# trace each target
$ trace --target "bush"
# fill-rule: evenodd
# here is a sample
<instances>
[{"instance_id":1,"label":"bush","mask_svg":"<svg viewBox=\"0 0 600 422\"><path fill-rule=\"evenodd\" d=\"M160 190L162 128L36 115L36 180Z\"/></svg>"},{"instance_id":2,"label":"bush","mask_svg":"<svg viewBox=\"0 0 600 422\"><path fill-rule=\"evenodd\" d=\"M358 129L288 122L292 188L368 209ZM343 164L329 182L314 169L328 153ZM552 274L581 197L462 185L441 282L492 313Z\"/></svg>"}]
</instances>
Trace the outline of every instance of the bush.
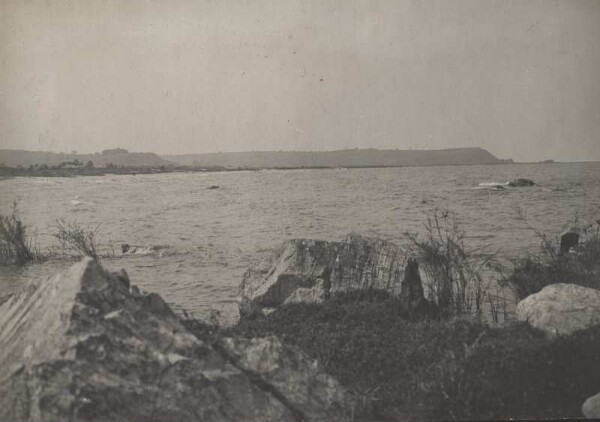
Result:
<instances>
[{"instance_id":1,"label":"bush","mask_svg":"<svg viewBox=\"0 0 600 422\"><path fill-rule=\"evenodd\" d=\"M368 291L363 294L354 292L334 295L326 304L289 304L271 314L242 320L234 327L218 330L213 326L187 321L186 325L201 338L210 339L225 335L236 335L248 337L276 335L285 342L296 346L320 361L324 371L333 376L359 398L358 420L438 420L579 417L581 405L586 398L600 391L600 353L600 326L569 337L550 341L537 331L525 325L492 328L471 319L433 320L410 322L398 315L399 300L384 292Z\"/></svg>"},{"instance_id":2,"label":"bush","mask_svg":"<svg viewBox=\"0 0 600 422\"><path fill-rule=\"evenodd\" d=\"M444 312L454 315L480 313L485 297L481 272L482 267L493 265L491 256L478 255L467 249L464 243L464 233L458 225L454 214L447 210L436 209L431 214L424 225L426 232L425 237L422 241L416 234L405 233L410 242L409 248L413 254L417 255L420 264L426 275L426 281L430 294L429 299L434 301Z\"/></svg>"},{"instance_id":3,"label":"bush","mask_svg":"<svg viewBox=\"0 0 600 422\"><path fill-rule=\"evenodd\" d=\"M38 255L35 245L35 240L27 234L27 226L20 220L17 203L15 200L11 213L7 215L0 214L0 263L4 264L13 263L18 265L22 265L36 259Z\"/></svg>"},{"instance_id":4,"label":"bush","mask_svg":"<svg viewBox=\"0 0 600 422\"><path fill-rule=\"evenodd\" d=\"M97 251L97 243L96 234L98 230L98 226L86 229L80 226L75 222L66 222L63 220L57 220L58 231L54 235L60 242L63 249L79 256L88 256L98 261L99 257Z\"/></svg>"}]
</instances>

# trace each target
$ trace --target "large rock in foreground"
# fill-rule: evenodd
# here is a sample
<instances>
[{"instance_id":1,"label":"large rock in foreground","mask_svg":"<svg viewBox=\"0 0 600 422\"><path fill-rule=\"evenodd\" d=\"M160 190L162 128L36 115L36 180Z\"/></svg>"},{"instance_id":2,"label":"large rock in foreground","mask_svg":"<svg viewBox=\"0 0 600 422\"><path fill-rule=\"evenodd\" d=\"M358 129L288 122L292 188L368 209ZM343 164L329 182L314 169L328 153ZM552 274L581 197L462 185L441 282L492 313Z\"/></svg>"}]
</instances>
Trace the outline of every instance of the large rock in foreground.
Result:
<instances>
[{"instance_id":1,"label":"large rock in foreground","mask_svg":"<svg viewBox=\"0 0 600 422\"><path fill-rule=\"evenodd\" d=\"M540 292L530 295L519 303L516 310L517 318L545 332L551 336L566 335L595 325L600 324L600 290L572 284L559 283L544 287Z\"/></svg>"},{"instance_id":2,"label":"large rock in foreground","mask_svg":"<svg viewBox=\"0 0 600 422\"><path fill-rule=\"evenodd\" d=\"M279 250L268 259L257 264L246 271L240 287L239 300L241 313L247 313L256 309L275 308L285 303L302 302L319 302L327 299L331 293L359 289L377 288L396 294L400 293L404 272L405 256L397 245L387 241L351 234L343 242L299 239L286 241Z\"/></svg>"},{"instance_id":3,"label":"large rock in foreground","mask_svg":"<svg viewBox=\"0 0 600 422\"><path fill-rule=\"evenodd\" d=\"M591 419L600 419L600 393L599 393L587 399L582 406L582 412L586 418Z\"/></svg>"},{"instance_id":4,"label":"large rock in foreground","mask_svg":"<svg viewBox=\"0 0 600 422\"><path fill-rule=\"evenodd\" d=\"M340 385L334 380L318 371L318 364L298 351L279 344L273 349L274 339L254 339L251 347L226 348L227 353L204 342L187 331L163 300L157 294L140 294L136 288L131 288L126 273L110 274L94 261L87 259L51 279L34 281L22 292L14 296L0 307L0 421L39 421L60 420L83 421L261 421L347 420L342 410L350 405ZM247 363L255 361L256 347L263 349L262 361L273 370L267 371ZM239 343L238 339L223 340L225 345Z\"/></svg>"}]
</instances>

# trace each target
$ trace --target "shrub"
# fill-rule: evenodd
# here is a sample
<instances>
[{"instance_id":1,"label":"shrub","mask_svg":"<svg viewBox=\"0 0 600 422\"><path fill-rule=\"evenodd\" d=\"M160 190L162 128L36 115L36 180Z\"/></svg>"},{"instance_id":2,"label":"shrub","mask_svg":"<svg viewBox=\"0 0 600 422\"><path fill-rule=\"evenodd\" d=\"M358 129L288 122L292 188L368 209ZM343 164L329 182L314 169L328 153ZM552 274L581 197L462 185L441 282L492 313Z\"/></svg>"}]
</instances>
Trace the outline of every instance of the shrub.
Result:
<instances>
[{"instance_id":1,"label":"shrub","mask_svg":"<svg viewBox=\"0 0 600 422\"><path fill-rule=\"evenodd\" d=\"M16 200L13 204L11 213L7 215L0 214L0 263L6 264L11 263L22 265L28 262L35 260L38 255L35 245L35 239L27 234L27 227L20 219Z\"/></svg>"},{"instance_id":2,"label":"shrub","mask_svg":"<svg viewBox=\"0 0 600 422\"><path fill-rule=\"evenodd\" d=\"M67 222L61 219L57 220L58 231L54 235L60 242L63 249L79 256L88 256L98 261L99 257L97 251L97 243L96 234L98 230L98 226L91 228L83 228L75 222Z\"/></svg>"},{"instance_id":3,"label":"shrub","mask_svg":"<svg viewBox=\"0 0 600 422\"><path fill-rule=\"evenodd\" d=\"M426 233L425 238L421 240L416 234L405 233L410 242L409 249L417 256L426 276L426 283L430 293L429 299L434 301L444 312L455 315L480 313L485 295L481 271L484 266L491 266L493 262L493 257L474 253L466 248L464 241L464 233L458 225L454 214L447 210L436 209L428 217L424 225Z\"/></svg>"}]
</instances>

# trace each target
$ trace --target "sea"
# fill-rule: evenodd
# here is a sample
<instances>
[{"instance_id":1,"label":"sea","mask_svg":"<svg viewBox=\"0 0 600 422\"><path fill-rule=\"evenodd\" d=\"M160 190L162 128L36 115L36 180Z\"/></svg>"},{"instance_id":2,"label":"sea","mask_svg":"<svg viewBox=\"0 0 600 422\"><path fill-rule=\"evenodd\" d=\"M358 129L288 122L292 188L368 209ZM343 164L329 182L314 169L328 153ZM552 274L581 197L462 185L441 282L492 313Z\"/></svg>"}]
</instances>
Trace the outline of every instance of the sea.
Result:
<instances>
[{"instance_id":1,"label":"sea","mask_svg":"<svg viewBox=\"0 0 600 422\"><path fill-rule=\"evenodd\" d=\"M59 243L55 236L58 219L95 231L104 266L116 270L125 268L133 284L147 291L157 292L178 312L198 318L216 318L222 322L235 321L237 314L236 295L245 270L277 249L286 239L301 238L340 240L352 232L391 240L403 246L408 244L407 232L424 236L426 219L436 209L446 209L452 212L465 236L465 244L470 250L490 253L505 262L540 251L540 232L554 239L574 224L584 226L600 219L600 163L540 163L522 164L379 168L275 170L174 173L141 175L111 175L88 177L19 177L0 180L0 213L9 213L15 200L22 218L43 254L56 250ZM0 267L0 295L18 291L29 279L50 276L74 262L50 253L55 258L22 267L10 266ZM493 186L517 178L535 180L536 186L524 187ZM131 250L123 255L121 244L131 245Z\"/></svg>"}]
</instances>

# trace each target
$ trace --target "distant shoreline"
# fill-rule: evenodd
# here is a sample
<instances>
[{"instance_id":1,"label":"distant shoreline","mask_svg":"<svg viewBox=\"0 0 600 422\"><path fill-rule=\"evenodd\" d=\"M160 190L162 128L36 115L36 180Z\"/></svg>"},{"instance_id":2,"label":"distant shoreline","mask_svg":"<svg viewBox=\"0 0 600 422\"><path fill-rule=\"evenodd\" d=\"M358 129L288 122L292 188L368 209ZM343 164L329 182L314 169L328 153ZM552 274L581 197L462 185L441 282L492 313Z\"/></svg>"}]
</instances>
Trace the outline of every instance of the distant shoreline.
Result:
<instances>
[{"instance_id":1,"label":"distant shoreline","mask_svg":"<svg viewBox=\"0 0 600 422\"><path fill-rule=\"evenodd\" d=\"M516 162L508 163L504 162L484 164L477 163L471 164L426 164L404 165L376 165L354 166L306 166L284 167L239 167L235 168L227 167L174 166L147 167L126 166L120 167L82 168L36 168L0 167L0 180L15 177L65 177L88 176L121 175L136 175L178 173L205 173L251 171L272 170L320 170L386 168L442 167L467 166L525 165L538 164L542 165L559 164L585 164L600 163L600 161L583 161L579 162Z\"/></svg>"}]
</instances>

